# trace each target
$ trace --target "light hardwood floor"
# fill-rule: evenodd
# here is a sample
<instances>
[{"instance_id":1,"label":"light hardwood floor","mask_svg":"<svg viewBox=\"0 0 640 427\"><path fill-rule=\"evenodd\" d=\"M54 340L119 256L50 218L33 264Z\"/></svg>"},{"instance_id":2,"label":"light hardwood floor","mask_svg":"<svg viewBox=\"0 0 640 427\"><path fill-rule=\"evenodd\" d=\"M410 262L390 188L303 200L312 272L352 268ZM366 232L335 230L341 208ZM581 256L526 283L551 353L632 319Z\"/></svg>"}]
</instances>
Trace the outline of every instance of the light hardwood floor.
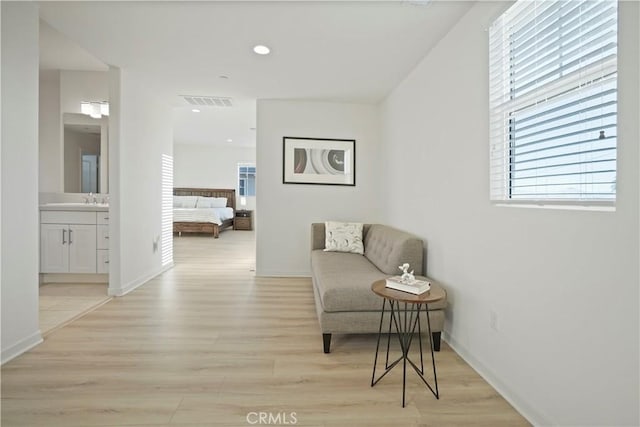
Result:
<instances>
[{"instance_id":1,"label":"light hardwood floor","mask_svg":"<svg viewBox=\"0 0 640 427\"><path fill-rule=\"evenodd\" d=\"M80 317L111 299L107 294L108 285L105 283L76 283L72 284L60 283L43 284L39 288L39 324L41 333L45 336L54 330Z\"/></svg>"},{"instance_id":2,"label":"light hardwood floor","mask_svg":"<svg viewBox=\"0 0 640 427\"><path fill-rule=\"evenodd\" d=\"M407 372L407 407L401 408L401 369L395 369L375 387L369 387L376 339L371 335L334 336L331 354L324 354L314 307L310 278L255 278L253 232L226 230L218 238L187 236L175 238L175 267L125 297L116 298L62 328L53 331L41 345L2 367L2 426L256 426L262 412L265 421L279 421L281 425L324 426L517 426L529 424L445 344L436 356L441 400L436 400L412 372Z\"/></svg>"}]
</instances>

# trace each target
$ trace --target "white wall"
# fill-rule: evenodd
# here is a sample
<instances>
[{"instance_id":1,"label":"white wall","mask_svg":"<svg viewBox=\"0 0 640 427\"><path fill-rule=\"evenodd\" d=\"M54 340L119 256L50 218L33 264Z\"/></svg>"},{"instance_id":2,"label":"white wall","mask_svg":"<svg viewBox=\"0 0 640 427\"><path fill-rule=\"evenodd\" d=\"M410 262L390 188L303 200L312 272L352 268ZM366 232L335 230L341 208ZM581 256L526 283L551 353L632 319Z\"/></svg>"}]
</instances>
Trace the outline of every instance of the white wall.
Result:
<instances>
[{"instance_id":1,"label":"white wall","mask_svg":"<svg viewBox=\"0 0 640 427\"><path fill-rule=\"evenodd\" d=\"M145 89L144 78L125 70L112 69L110 87L112 107L109 120L110 140L110 222L111 236L115 233L116 237L110 241L110 271L109 294L122 295L162 272L161 250L154 251L154 242L159 242L161 235L162 186L161 182L162 154L172 155L172 112L168 105L162 103Z\"/></svg>"},{"instance_id":2,"label":"white wall","mask_svg":"<svg viewBox=\"0 0 640 427\"><path fill-rule=\"evenodd\" d=\"M118 67L110 66L108 73L110 100L110 119L108 123L110 148L108 153L109 169L109 213L109 281L108 294L113 295L122 295L126 291L122 276L121 253L121 224L124 220L122 213L120 198L121 188L121 137L121 124L122 72Z\"/></svg>"},{"instance_id":3,"label":"white wall","mask_svg":"<svg viewBox=\"0 0 640 427\"><path fill-rule=\"evenodd\" d=\"M35 3L1 2L1 54L2 58L1 73L2 128L1 163L2 204L1 221L1 292L2 296L1 305L1 359L3 363L42 341L38 323L38 272L39 268L38 171L38 65L39 58L38 43L38 11Z\"/></svg>"},{"instance_id":4,"label":"white wall","mask_svg":"<svg viewBox=\"0 0 640 427\"><path fill-rule=\"evenodd\" d=\"M294 101L259 100L257 107L257 203L256 230L257 236L256 273L262 276L309 276L310 223L330 220L376 222L380 219L380 205L383 201L380 196L379 139L377 107L368 105ZM343 186L283 184L282 174L283 136L348 139L356 139L356 186Z\"/></svg>"},{"instance_id":5,"label":"white wall","mask_svg":"<svg viewBox=\"0 0 640 427\"><path fill-rule=\"evenodd\" d=\"M174 144L174 187L214 188L235 188L237 193L237 169L238 163L255 163L256 151L254 147L213 146L194 144ZM246 209L255 209L255 197L248 197ZM238 199L235 205L240 208Z\"/></svg>"},{"instance_id":6,"label":"white wall","mask_svg":"<svg viewBox=\"0 0 640 427\"><path fill-rule=\"evenodd\" d=\"M450 303L447 315L446 337L456 350L504 394L535 425L638 425L639 276L638 271L639 248L638 101L638 2L620 2L618 199L616 212L510 208L493 206L489 201L488 170L488 26L507 4L479 2L388 97L382 108L386 187L386 220L394 225L417 233L427 241L427 273L447 286ZM496 314L497 332L490 327L491 312ZM411 209L403 209L403 200L413 200Z\"/></svg>"},{"instance_id":7,"label":"white wall","mask_svg":"<svg viewBox=\"0 0 640 427\"><path fill-rule=\"evenodd\" d=\"M109 101L109 86L108 73L101 71L86 71L60 70L60 110L64 113L81 113L81 101Z\"/></svg>"},{"instance_id":8,"label":"white wall","mask_svg":"<svg viewBox=\"0 0 640 427\"><path fill-rule=\"evenodd\" d=\"M60 110L60 70L41 70L39 86L39 192L63 192L63 159L62 128L62 114Z\"/></svg>"}]
</instances>

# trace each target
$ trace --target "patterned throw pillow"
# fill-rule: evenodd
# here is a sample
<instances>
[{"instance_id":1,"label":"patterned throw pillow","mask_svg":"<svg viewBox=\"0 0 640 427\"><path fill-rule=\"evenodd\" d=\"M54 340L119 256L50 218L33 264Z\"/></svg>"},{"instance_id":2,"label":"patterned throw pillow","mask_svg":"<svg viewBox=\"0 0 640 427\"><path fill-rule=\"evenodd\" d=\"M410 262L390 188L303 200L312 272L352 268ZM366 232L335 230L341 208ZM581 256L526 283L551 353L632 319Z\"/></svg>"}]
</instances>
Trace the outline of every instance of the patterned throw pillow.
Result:
<instances>
[{"instance_id":1,"label":"patterned throw pillow","mask_svg":"<svg viewBox=\"0 0 640 427\"><path fill-rule=\"evenodd\" d=\"M355 223L335 222L329 221L325 223L325 251L345 252L362 254L364 253L364 249L362 237L363 231L363 223Z\"/></svg>"}]
</instances>

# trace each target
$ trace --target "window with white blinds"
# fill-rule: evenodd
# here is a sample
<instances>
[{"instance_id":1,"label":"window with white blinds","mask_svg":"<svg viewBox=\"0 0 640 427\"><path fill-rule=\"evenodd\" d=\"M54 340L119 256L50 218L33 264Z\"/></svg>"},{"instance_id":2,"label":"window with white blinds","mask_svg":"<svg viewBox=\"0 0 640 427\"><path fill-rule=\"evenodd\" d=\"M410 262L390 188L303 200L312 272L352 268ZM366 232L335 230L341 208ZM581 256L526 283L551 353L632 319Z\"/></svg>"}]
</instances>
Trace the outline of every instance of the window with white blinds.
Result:
<instances>
[{"instance_id":1,"label":"window with white blinds","mask_svg":"<svg viewBox=\"0 0 640 427\"><path fill-rule=\"evenodd\" d=\"M161 260L163 266L169 265L173 263L173 157L168 155L162 154L162 226L161 249Z\"/></svg>"},{"instance_id":2,"label":"window with white blinds","mask_svg":"<svg viewBox=\"0 0 640 427\"><path fill-rule=\"evenodd\" d=\"M256 167L254 163L238 163L238 196L256 196L255 186L256 172Z\"/></svg>"},{"instance_id":3,"label":"window with white blinds","mask_svg":"<svg viewBox=\"0 0 640 427\"><path fill-rule=\"evenodd\" d=\"M617 2L608 0L598 1L558 1L554 0L524 1L520 0L508 9L491 27L489 37L490 69L490 198L495 201L521 201L562 202L586 204L613 203L616 197L617 89Z\"/></svg>"}]
</instances>

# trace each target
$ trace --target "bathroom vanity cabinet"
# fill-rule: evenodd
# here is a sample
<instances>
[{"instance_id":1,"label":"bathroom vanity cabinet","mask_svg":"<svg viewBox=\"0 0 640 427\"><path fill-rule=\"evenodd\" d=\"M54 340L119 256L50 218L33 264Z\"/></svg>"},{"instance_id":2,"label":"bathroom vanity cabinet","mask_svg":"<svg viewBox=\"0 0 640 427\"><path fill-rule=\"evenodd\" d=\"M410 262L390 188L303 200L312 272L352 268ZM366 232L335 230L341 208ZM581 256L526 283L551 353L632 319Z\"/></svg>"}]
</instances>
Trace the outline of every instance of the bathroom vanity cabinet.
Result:
<instances>
[{"instance_id":1,"label":"bathroom vanity cabinet","mask_svg":"<svg viewBox=\"0 0 640 427\"><path fill-rule=\"evenodd\" d=\"M70 273L103 274L108 273L108 241L109 237L108 222L108 208L97 205L66 206L62 204L41 205L40 218L40 273Z\"/></svg>"}]
</instances>

